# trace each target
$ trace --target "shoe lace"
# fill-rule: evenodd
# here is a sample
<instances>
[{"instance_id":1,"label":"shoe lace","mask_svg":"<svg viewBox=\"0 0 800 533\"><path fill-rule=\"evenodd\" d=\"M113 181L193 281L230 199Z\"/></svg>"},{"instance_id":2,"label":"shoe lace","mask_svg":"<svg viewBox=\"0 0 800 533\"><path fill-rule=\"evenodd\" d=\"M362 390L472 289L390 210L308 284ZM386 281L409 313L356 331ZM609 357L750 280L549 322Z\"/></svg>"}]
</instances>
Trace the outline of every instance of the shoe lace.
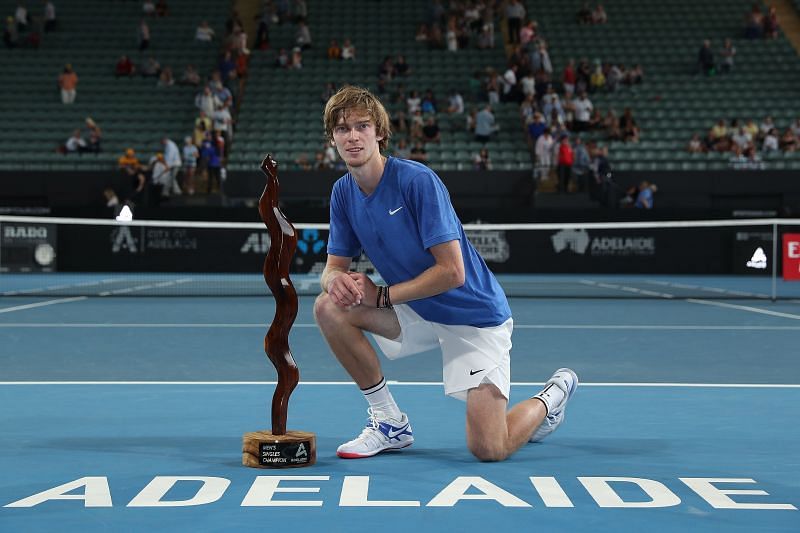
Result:
<instances>
[{"instance_id":1,"label":"shoe lace","mask_svg":"<svg viewBox=\"0 0 800 533\"><path fill-rule=\"evenodd\" d=\"M367 409L368 415L368 419L365 427L359 436L356 440L362 440L371 441L375 444L379 444L386 439L385 437L379 429L380 420L382 420L386 418L385 414L381 411L375 410L371 407Z\"/></svg>"}]
</instances>

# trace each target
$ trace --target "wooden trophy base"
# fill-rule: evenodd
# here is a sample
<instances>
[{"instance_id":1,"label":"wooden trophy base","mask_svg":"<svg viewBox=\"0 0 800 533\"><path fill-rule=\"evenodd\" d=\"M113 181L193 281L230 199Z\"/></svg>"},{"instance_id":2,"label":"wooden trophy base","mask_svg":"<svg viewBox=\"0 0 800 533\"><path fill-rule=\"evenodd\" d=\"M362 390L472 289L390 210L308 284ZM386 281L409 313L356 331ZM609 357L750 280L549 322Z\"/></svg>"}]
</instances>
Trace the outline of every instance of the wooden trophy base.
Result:
<instances>
[{"instance_id":1,"label":"wooden trophy base","mask_svg":"<svg viewBox=\"0 0 800 533\"><path fill-rule=\"evenodd\" d=\"M261 431L246 433L243 437L243 465L255 468L287 468L311 466L316 462L316 443L315 434L309 432L289 430L284 435L276 435L267 431Z\"/></svg>"}]
</instances>

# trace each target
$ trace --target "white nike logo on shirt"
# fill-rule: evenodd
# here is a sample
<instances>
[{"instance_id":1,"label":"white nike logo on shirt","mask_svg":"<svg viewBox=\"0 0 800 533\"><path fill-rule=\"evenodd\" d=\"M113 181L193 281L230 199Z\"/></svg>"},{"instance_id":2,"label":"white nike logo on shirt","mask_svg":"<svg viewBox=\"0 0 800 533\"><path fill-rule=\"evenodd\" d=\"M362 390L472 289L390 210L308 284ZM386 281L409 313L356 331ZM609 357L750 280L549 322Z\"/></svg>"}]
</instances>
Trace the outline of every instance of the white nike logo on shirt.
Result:
<instances>
[{"instance_id":1,"label":"white nike logo on shirt","mask_svg":"<svg viewBox=\"0 0 800 533\"><path fill-rule=\"evenodd\" d=\"M391 208L389 211L389 215L393 215L395 214L402 209L403 209L403 206L402 206L392 210Z\"/></svg>"}]
</instances>

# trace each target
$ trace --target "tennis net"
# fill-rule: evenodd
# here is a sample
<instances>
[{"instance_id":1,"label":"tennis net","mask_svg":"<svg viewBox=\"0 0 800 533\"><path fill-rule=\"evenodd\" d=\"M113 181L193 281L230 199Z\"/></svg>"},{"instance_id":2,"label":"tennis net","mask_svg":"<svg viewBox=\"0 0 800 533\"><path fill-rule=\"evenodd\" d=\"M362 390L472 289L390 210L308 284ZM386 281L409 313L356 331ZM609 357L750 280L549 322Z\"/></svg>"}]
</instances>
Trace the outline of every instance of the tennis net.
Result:
<instances>
[{"instance_id":1,"label":"tennis net","mask_svg":"<svg viewBox=\"0 0 800 533\"><path fill-rule=\"evenodd\" d=\"M749 219L745 220L614 223L494 224L465 223L468 237L501 282L509 297L596 298L639 298L800 299L800 294L800 239L800 219ZM269 296L261 269L271 241L263 223L246 223L79 219L44 217L0 216L0 296ZM292 281L299 295L313 295L319 291L319 276L325 263L328 225L295 223L299 244L292 262ZM364 254L353 262L354 269L379 277Z\"/></svg>"}]
</instances>

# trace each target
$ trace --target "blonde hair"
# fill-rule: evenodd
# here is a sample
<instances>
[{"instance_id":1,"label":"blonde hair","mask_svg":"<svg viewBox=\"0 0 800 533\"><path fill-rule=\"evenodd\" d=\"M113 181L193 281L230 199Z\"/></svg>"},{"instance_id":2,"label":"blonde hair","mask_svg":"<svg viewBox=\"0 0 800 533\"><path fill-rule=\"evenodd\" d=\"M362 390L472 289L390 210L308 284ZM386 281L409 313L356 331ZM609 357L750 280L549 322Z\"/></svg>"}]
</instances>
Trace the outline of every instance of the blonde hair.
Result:
<instances>
[{"instance_id":1,"label":"blonde hair","mask_svg":"<svg viewBox=\"0 0 800 533\"><path fill-rule=\"evenodd\" d=\"M326 104L323 116L325 135L328 140L333 141L333 131L340 119L345 118L349 113L354 111L366 113L374 123L377 137L382 137L378 142L380 151L386 150L391 134L391 123L387 112L380 100L367 89L355 86L348 85L343 87L329 99Z\"/></svg>"}]
</instances>

